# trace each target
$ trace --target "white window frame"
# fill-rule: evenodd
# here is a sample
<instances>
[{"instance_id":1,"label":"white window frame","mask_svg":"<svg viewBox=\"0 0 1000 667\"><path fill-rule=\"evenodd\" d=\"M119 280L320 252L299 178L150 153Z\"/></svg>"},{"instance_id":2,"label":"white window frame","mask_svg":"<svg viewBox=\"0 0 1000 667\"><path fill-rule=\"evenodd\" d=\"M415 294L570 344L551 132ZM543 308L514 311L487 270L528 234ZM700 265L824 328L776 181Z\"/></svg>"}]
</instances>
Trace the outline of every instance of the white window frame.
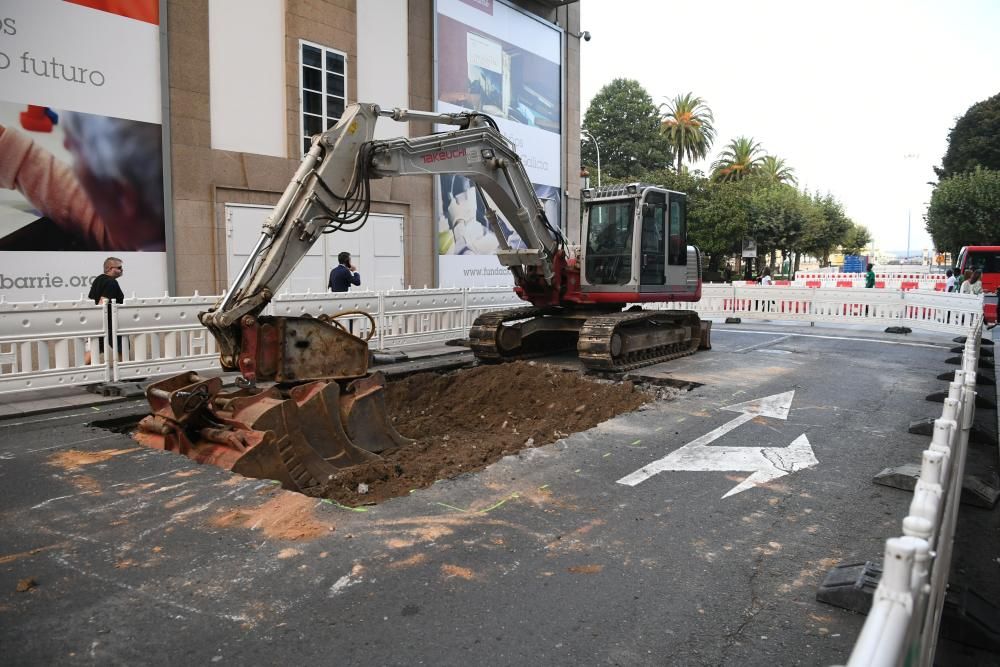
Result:
<instances>
[{"instance_id":1,"label":"white window frame","mask_svg":"<svg viewBox=\"0 0 1000 667\"><path fill-rule=\"evenodd\" d=\"M303 53L305 47L310 47L321 51L321 61L323 66L321 70L321 92L309 88L309 92L319 92L321 96L321 104L324 130L341 117L329 114L328 103L328 97L342 99L345 110L348 103L348 70L349 62L347 53L315 43L300 39L298 52L299 102L299 140L303 155L308 150L307 143L311 142L311 134L307 134L305 128L305 120L307 113L304 107L305 92L303 72L305 67L313 67L304 63ZM336 95L327 91L327 75L331 73L336 74L341 73L326 69L327 54L334 54L339 56L343 59L344 69L342 74L344 79L344 95Z\"/></svg>"}]
</instances>

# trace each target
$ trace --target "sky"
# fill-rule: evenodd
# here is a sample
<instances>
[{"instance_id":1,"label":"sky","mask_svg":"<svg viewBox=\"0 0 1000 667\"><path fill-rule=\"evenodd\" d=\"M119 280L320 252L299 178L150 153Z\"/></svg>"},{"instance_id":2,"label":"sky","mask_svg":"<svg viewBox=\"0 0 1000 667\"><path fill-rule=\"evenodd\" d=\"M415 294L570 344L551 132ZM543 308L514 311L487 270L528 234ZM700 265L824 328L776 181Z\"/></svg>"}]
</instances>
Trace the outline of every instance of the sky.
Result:
<instances>
[{"instance_id":1,"label":"sky","mask_svg":"<svg viewBox=\"0 0 1000 667\"><path fill-rule=\"evenodd\" d=\"M702 98L713 111L717 135L708 160L693 164L707 173L712 160L735 136L750 136L796 171L799 188L833 194L853 221L870 229L879 250L915 255L933 246L923 220L936 176L932 168L941 164L950 130L971 105L1000 92L1000 0L716 0L710 3L661 0L580 0L581 29L591 32L591 41L581 41L581 116L602 87L619 76L639 81L657 105L689 91Z\"/></svg>"}]
</instances>

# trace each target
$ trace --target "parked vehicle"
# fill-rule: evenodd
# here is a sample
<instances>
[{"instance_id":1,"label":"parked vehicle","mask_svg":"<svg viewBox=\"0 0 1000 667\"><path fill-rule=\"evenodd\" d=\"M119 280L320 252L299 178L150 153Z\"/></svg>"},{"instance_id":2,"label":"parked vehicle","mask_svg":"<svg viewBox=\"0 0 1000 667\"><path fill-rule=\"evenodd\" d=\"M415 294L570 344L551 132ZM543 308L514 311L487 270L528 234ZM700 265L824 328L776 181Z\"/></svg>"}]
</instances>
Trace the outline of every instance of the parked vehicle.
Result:
<instances>
[{"instance_id":1,"label":"parked vehicle","mask_svg":"<svg viewBox=\"0 0 1000 667\"><path fill-rule=\"evenodd\" d=\"M984 314L987 322L992 323L997 322L997 291L1000 286L1000 245L994 246L965 246L960 250L956 265L960 273L969 270L982 272L981 279L985 296L984 307Z\"/></svg>"}]
</instances>

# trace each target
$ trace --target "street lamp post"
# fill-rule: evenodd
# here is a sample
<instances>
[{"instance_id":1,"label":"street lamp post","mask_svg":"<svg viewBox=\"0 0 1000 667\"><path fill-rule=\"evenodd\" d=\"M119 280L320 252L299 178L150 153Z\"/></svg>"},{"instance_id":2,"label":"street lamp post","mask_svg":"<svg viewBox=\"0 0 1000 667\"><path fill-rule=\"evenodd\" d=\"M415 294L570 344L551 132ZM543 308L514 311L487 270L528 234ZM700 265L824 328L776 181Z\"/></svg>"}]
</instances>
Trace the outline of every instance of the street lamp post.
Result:
<instances>
[{"instance_id":1,"label":"street lamp post","mask_svg":"<svg viewBox=\"0 0 1000 667\"><path fill-rule=\"evenodd\" d=\"M586 129L581 129L581 134L584 138L589 140L594 144L597 156L597 186L601 187L601 165L599 145L595 137Z\"/></svg>"},{"instance_id":2,"label":"street lamp post","mask_svg":"<svg viewBox=\"0 0 1000 667\"><path fill-rule=\"evenodd\" d=\"M911 227L911 208L912 204L908 200L907 213L907 240L906 261L908 264L910 257ZM913 161L919 159L920 155L917 153L907 153L902 156L905 161Z\"/></svg>"},{"instance_id":3,"label":"street lamp post","mask_svg":"<svg viewBox=\"0 0 1000 667\"><path fill-rule=\"evenodd\" d=\"M909 262L910 254L911 227L911 210L908 206L907 213L907 250L906 252L907 262Z\"/></svg>"}]
</instances>

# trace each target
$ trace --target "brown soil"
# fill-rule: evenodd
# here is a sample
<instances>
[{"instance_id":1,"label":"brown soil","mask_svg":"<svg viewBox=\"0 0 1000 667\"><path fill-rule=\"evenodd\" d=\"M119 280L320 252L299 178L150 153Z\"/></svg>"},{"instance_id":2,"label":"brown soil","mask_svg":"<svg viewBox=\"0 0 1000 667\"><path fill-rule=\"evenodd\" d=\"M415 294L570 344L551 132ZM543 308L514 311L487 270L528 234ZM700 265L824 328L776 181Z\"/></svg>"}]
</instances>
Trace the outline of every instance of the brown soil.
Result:
<instances>
[{"instance_id":1,"label":"brown soil","mask_svg":"<svg viewBox=\"0 0 1000 667\"><path fill-rule=\"evenodd\" d=\"M387 384L387 405L398 432L416 440L414 444L381 454L383 460L344 469L334 481L316 494L350 506L373 504L460 474L480 470L503 457L523 449L551 443L574 432L586 430L621 413L632 411L656 397L627 383L591 380L577 373L534 362L516 362L497 365L487 365L443 375L425 373Z\"/></svg>"},{"instance_id":2,"label":"brown soil","mask_svg":"<svg viewBox=\"0 0 1000 667\"><path fill-rule=\"evenodd\" d=\"M64 452L59 452L52 455L48 458L47 463L54 466L60 467L66 470L75 470L85 466L103 462L113 457L140 450L142 448L130 448L128 449L110 449L94 452L89 452L72 449Z\"/></svg>"},{"instance_id":3,"label":"brown soil","mask_svg":"<svg viewBox=\"0 0 1000 667\"><path fill-rule=\"evenodd\" d=\"M220 514L210 522L214 525L220 527L236 526L261 531L269 538L285 539L294 541L311 539L328 534L336 528L332 525L316 518L313 511L317 501L302 495L276 489L267 491L275 496L259 507L236 509Z\"/></svg>"}]
</instances>

